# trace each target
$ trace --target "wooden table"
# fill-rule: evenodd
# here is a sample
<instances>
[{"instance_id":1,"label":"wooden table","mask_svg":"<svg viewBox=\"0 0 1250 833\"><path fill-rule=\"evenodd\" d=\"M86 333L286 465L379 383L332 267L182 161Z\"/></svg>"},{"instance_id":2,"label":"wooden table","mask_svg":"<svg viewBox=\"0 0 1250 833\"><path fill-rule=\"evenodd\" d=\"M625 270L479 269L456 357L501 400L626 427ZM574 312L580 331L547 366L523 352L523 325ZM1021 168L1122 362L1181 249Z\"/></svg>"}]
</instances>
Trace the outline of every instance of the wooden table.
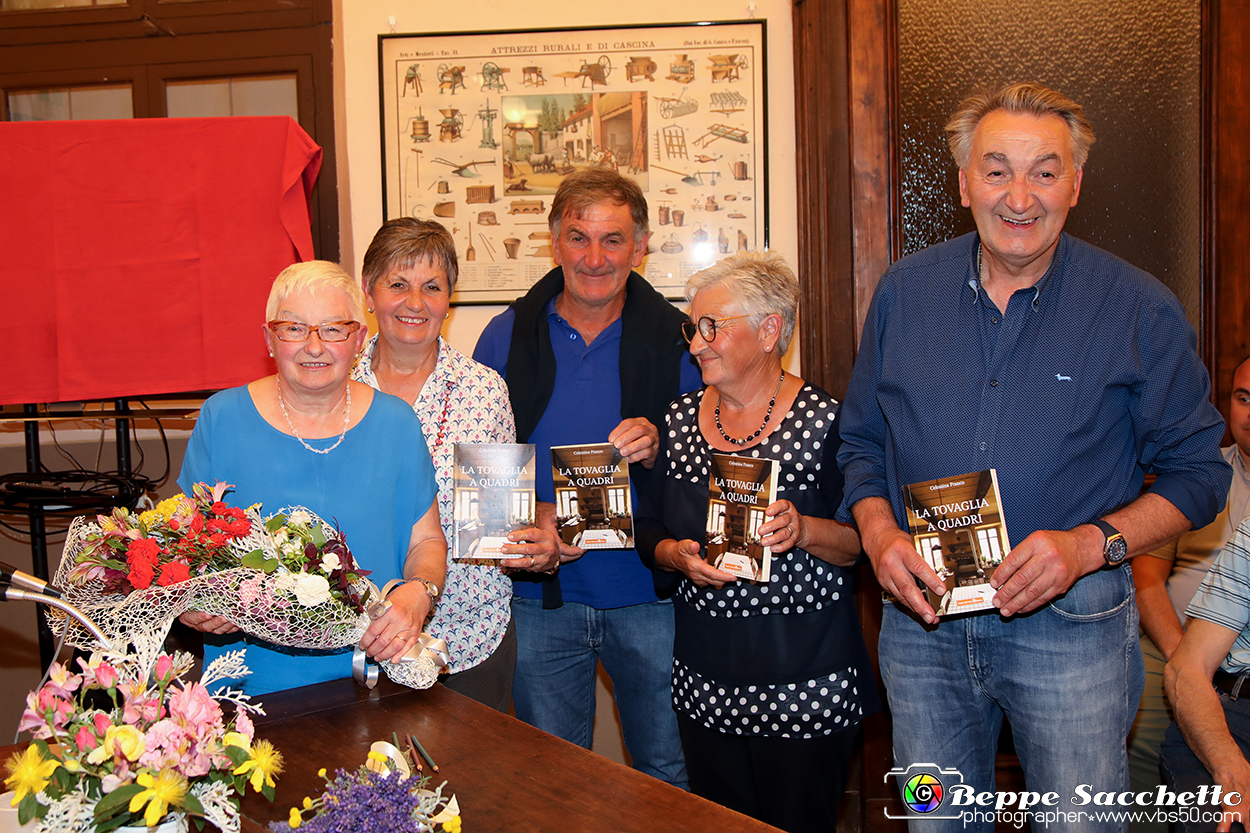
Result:
<instances>
[{"instance_id":1,"label":"wooden table","mask_svg":"<svg viewBox=\"0 0 1250 833\"><path fill-rule=\"evenodd\" d=\"M545 833L593 833L599 831L654 833L668 825L687 833L775 831L772 827L685 792L540 731L438 685L426 691L412 691L383 679L376 690L368 691L344 680L268 695L261 699L268 714L256 719L257 736L271 740L286 758L286 770L278 780L276 801L272 805L253 792L243 801L244 833L264 831L269 821L286 819L290 808L307 795L317 796L325 784L315 775L320 767L354 769L365 761L370 742L390 739L391 731L416 735L441 768L433 783L448 782L443 794L457 794L466 833L541 831Z\"/></svg>"}]
</instances>

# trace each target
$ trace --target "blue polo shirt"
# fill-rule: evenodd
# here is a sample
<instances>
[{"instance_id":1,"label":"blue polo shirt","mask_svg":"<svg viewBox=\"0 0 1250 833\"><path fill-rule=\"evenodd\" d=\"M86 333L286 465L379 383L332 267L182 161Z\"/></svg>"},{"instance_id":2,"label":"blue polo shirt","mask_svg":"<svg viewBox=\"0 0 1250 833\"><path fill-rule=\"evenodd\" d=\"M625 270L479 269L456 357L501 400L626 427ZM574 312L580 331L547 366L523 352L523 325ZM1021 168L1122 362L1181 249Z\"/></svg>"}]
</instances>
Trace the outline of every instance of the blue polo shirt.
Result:
<instances>
[{"instance_id":1,"label":"blue polo shirt","mask_svg":"<svg viewBox=\"0 0 1250 833\"><path fill-rule=\"evenodd\" d=\"M606 442L609 434L622 421L619 366L622 325L620 317L589 343L556 311L554 298L547 303L546 313L556 365L555 384L549 404L529 439L537 448L536 494L540 501L555 502L550 456L551 446ZM652 574L634 550L590 550L583 557L560 568L560 582L563 599L601 610L657 601ZM482 332L472 358L507 377L507 362L515 316L511 307L493 319ZM692 360L683 360L681 371L681 393L688 393L701 387L701 375ZM522 598L541 599L543 591L539 582L515 581L514 594ZM635 509L638 505L636 492L631 495Z\"/></svg>"}]
</instances>

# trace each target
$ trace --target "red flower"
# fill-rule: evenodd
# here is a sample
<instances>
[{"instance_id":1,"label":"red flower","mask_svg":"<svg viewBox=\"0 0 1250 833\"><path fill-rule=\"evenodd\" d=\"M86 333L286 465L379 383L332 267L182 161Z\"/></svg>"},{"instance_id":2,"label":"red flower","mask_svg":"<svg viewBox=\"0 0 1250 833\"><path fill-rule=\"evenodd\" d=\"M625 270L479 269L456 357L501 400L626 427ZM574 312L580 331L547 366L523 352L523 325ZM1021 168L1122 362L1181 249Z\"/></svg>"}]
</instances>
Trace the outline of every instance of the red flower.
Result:
<instances>
[{"instance_id":1,"label":"red flower","mask_svg":"<svg viewBox=\"0 0 1250 833\"><path fill-rule=\"evenodd\" d=\"M161 587L189 580L190 575L189 566L181 562L174 561L162 565L158 583Z\"/></svg>"},{"instance_id":2,"label":"red flower","mask_svg":"<svg viewBox=\"0 0 1250 833\"><path fill-rule=\"evenodd\" d=\"M141 557L147 560L154 566L159 556L161 547L157 541L149 538L142 538L128 542L127 559L129 561L137 557Z\"/></svg>"},{"instance_id":3,"label":"red flower","mask_svg":"<svg viewBox=\"0 0 1250 833\"><path fill-rule=\"evenodd\" d=\"M130 568L128 579L133 587L140 589L149 587L154 576L160 552L160 545L152 539L139 539L130 541L127 552L127 562Z\"/></svg>"},{"instance_id":4,"label":"red flower","mask_svg":"<svg viewBox=\"0 0 1250 833\"><path fill-rule=\"evenodd\" d=\"M221 515L227 512L230 508L228 505L218 500L211 505L210 510L214 515Z\"/></svg>"},{"instance_id":5,"label":"red flower","mask_svg":"<svg viewBox=\"0 0 1250 833\"><path fill-rule=\"evenodd\" d=\"M190 533L195 534L201 532L204 526L204 519L202 515L197 512L193 517L190 524Z\"/></svg>"}]
</instances>

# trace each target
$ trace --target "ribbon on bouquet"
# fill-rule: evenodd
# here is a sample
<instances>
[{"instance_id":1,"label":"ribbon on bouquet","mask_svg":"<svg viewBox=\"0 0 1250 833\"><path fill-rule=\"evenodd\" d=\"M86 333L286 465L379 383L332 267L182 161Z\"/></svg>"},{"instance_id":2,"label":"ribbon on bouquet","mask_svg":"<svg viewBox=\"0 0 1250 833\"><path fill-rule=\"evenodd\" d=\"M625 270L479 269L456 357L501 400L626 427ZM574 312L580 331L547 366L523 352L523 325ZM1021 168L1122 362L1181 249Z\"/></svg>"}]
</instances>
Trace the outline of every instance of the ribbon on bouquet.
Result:
<instances>
[{"instance_id":1,"label":"ribbon on bouquet","mask_svg":"<svg viewBox=\"0 0 1250 833\"><path fill-rule=\"evenodd\" d=\"M425 660L432 664L435 674L449 665L451 657L446 641L423 632L418 637L416 643L404 654L387 662L388 666L416 663ZM376 688L379 674L379 664L371 660L363 649L357 646L353 654L353 677L358 684L370 689ZM380 618L390 609L391 603L385 598L391 590L403 583L401 580L392 580L379 592L375 586L371 586L372 596L377 599L368 609L368 616L374 620ZM388 670L388 676L396 676Z\"/></svg>"}]
</instances>

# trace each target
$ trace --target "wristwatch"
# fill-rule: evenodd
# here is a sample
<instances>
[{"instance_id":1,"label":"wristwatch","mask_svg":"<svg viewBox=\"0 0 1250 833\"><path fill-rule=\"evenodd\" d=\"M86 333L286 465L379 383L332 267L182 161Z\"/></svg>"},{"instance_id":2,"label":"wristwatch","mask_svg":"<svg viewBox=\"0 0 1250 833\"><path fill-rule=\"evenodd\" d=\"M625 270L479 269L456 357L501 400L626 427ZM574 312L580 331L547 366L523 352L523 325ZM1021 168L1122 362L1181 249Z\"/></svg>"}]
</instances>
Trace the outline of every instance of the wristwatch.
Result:
<instances>
[{"instance_id":1,"label":"wristwatch","mask_svg":"<svg viewBox=\"0 0 1250 833\"><path fill-rule=\"evenodd\" d=\"M441 593L440 588L434 583L427 579L419 577L413 577L410 581L420 583L424 588L431 602L431 606L437 603Z\"/></svg>"},{"instance_id":2,"label":"wristwatch","mask_svg":"<svg viewBox=\"0 0 1250 833\"><path fill-rule=\"evenodd\" d=\"M1108 522L1101 520L1091 522L1102 531L1105 537L1103 554L1108 566L1116 567L1122 564L1127 557L1128 547L1123 535Z\"/></svg>"}]
</instances>

